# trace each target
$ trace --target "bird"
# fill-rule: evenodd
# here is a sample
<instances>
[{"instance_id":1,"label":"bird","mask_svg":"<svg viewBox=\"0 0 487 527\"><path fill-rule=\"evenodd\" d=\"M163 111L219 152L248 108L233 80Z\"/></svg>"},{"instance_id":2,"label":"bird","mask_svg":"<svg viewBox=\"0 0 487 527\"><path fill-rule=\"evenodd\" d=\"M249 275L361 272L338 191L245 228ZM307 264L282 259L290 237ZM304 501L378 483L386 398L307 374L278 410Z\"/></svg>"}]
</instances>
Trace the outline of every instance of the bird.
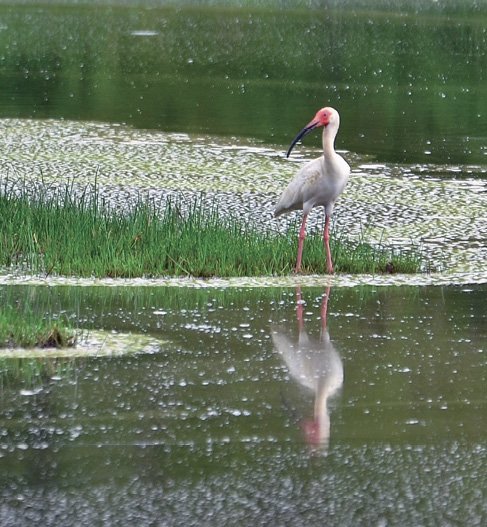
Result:
<instances>
[{"instance_id":1,"label":"bird","mask_svg":"<svg viewBox=\"0 0 487 527\"><path fill-rule=\"evenodd\" d=\"M325 212L325 221L323 238L326 255L326 266L328 274L333 274L334 268L329 243L329 226L335 203L337 199L344 190L350 175L350 167L343 157L335 152L334 143L340 124L340 117L338 111L330 107L324 107L319 110L311 121L296 135L287 152L286 157L288 158L297 142L316 128L323 127L322 141L323 145L323 155L305 164L296 174L282 194L274 210L274 218L293 210L303 210L303 215L298 237L298 251L295 269L295 273L299 273L301 269L304 240L306 236L306 222L311 209L323 205Z\"/></svg>"},{"instance_id":2,"label":"bird","mask_svg":"<svg viewBox=\"0 0 487 527\"><path fill-rule=\"evenodd\" d=\"M304 328L303 309L303 302L301 298L301 291L298 287L297 296L296 311L298 323L298 337L297 342L287 336L288 328L273 327L272 338L275 349L283 359L292 378L314 393L314 406L313 419L304 421L302 425L307 443L313 447L320 447L326 452L329 442L331 425L328 401L342 386L344 377L342 361L330 338L326 322L328 301L330 294L329 286L322 297L321 316L322 325L320 338L311 338Z\"/></svg>"}]
</instances>

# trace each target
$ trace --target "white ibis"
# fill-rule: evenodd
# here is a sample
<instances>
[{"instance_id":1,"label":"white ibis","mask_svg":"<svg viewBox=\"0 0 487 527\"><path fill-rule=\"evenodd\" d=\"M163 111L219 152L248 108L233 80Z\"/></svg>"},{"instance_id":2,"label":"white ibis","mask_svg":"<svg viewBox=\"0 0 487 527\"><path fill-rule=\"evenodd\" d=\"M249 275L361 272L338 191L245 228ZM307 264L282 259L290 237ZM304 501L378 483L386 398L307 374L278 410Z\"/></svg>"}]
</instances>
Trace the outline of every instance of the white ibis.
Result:
<instances>
[{"instance_id":1,"label":"white ibis","mask_svg":"<svg viewBox=\"0 0 487 527\"><path fill-rule=\"evenodd\" d=\"M298 239L298 251L295 272L298 273L301 269L303 246L306 233L306 223L308 215L312 208L318 206L323 206L325 210L325 223L323 237L326 254L327 272L333 274L333 266L329 243L329 225L335 202L344 189L349 178L350 168L348 164L334 149L334 141L338 131L340 120L338 112L329 106L319 110L314 117L295 137L287 152L288 158L296 143L306 135L316 128L323 126L323 155L305 164L291 181L281 196L275 208L274 215L278 216L293 210L303 210L303 216Z\"/></svg>"},{"instance_id":2,"label":"white ibis","mask_svg":"<svg viewBox=\"0 0 487 527\"><path fill-rule=\"evenodd\" d=\"M330 288L327 288L322 300L321 313L322 326L320 339L310 338L304 327L303 312L303 305L300 288L297 292L297 304L296 309L298 324L298 337L297 342L287 336L287 330L283 328L273 328L272 336L274 347L283 359L292 377L302 385L314 392L314 415L312 420L308 420L303 423L303 427L306 439L310 446L319 446L326 451L329 441L331 428L328 401L339 389L343 383L343 363L331 340L326 326L327 308L328 299L330 294Z\"/></svg>"}]
</instances>

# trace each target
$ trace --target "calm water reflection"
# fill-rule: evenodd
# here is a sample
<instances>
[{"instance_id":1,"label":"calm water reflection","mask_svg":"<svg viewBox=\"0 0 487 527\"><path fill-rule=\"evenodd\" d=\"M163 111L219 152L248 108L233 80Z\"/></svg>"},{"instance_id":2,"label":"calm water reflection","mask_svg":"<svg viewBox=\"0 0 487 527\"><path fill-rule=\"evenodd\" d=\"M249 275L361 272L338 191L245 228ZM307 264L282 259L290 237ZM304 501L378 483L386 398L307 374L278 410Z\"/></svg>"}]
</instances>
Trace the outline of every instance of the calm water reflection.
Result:
<instances>
[{"instance_id":1,"label":"calm water reflection","mask_svg":"<svg viewBox=\"0 0 487 527\"><path fill-rule=\"evenodd\" d=\"M81 359L54 373L46 369L33 379L17 376L9 361L2 362L0 436L0 524L5 525L94 525L103 517L105 523L150 525L156 516L163 525L322 525L325 517L327 525L482 525L487 517L484 495L487 465L485 381L486 287L366 288L334 288L327 311L327 324L337 356L327 347L338 372L340 360L346 376L339 395L327 404L331 419L331 436L326 456L311 454L300 423L313 413L314 393L303 388L273 345L272 328L285 327L287 336L307 332L311 343L324 328L323 289L305 288L297 305L295 289L189 290L170 288L50 288L20 286L0 289L2 300L28 299L40 311L64 313L85 327L147 334L162 340L159 350L122 357Z\"/></svg>"},{"instance_id":2,"label":"calm water reflection","mask_svg":"<svg viewBox=\"0 0 487 527\"><path fill-rule=\"evenodd\" d=\"M303 420L302 427L307 443L311 446L326 452L329 444L331 427L329 407L329 400L341 387L343 383L343 366L342 361L331 340L327 326L328 301L330 296L331 288L327 287L324 293L321 306L321 329L319 338L311 337L305 329L304 312L305 301L302 297L301 287L296 290L296 312L298 335L297 339L290 338L287 334L288 328L274 327L272 334L274 347L281 356L293 378L303 386L312 392L314 397L313 419Z\"/></svg>"},{"instance_id":3,"label":"calm water reflection","mask_svg":"<svg viewBox=\"0 0 487 527\"><path fill-rule=\"evenodd\" d=\"M444 9L444 2L414 2L414 9L406 2L374 2L375 9L347 5L361 2L323 2L323 7L282 9L282 2L260 2L261 8L189 5L160 7L153 2L136 2L136 6L88 6L70 2L0 6L0 80L2 87L0 110L1 117L59 118L131 123L137 127L258 138L270 143L287 144L304 117L327 103L339 108L344 123L338 139L339 148L373 155L385 161L476 164L485 163L487 126L486 39L487 10L482 2L460 2Z\"/></svg>"}]
</instances>

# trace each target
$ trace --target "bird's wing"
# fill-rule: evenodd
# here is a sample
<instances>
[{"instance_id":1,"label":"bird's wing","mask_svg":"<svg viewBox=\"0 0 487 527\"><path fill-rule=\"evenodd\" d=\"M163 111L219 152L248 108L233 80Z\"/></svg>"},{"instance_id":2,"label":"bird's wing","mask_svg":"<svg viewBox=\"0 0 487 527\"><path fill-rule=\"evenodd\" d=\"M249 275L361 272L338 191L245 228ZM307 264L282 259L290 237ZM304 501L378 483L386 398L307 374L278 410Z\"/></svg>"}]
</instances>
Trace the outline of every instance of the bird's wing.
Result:
<instances>
[{"instance_id":1,"label":"bird's wing","mask_svg":"<svg viewBox=\"0 0 487 527\"><path fill-rule=\"evenodd\" d=\"M313 193L313 188L322 176L323 166L323 158L321 157L307 163L302 167L288 185L282 194L275 208L274 215L278 216L292 210L298 210L303 208L303 204L308 200L308 196Z\"/></svg>"}]
</instances>

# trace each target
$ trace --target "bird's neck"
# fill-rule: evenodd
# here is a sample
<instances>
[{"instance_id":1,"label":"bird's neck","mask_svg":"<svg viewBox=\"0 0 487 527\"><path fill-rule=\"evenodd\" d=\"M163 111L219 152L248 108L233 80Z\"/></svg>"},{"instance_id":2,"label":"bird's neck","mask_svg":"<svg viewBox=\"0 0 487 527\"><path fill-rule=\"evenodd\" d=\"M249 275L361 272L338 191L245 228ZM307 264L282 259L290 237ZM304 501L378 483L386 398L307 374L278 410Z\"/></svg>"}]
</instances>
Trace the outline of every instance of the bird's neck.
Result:
<instances>
[{"instance_id":1,"label":"bird's neck","mask_svg":"<svg viewBox=\"0 0 487 527\"><path fill-rule=\"evenodd\" d=\"M337 128L332 126L333 125L328 125L323 128L322 140L323 146L323 152L326 159L332 157L336 154L334 146L334 143L337 132Z\"/></svg>"}]
</instances>

